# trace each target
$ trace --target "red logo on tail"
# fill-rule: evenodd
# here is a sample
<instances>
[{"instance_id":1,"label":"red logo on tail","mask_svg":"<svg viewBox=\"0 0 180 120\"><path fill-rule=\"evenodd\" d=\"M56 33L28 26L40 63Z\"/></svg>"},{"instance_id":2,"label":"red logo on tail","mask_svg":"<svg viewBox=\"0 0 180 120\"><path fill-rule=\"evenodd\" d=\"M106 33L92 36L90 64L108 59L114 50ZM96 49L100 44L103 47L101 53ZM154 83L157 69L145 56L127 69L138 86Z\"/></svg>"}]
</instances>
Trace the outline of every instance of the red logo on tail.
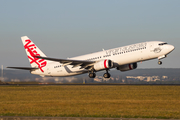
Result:
<instances>
[{"instance_id":1,"label":"red logo on tail","mask_svg":"<svg viewBox=\"0 0 180 120\"><path fill-rule=\"evenodd\" d=\"M36 47L35 44L31 44L31 40L28 39L24 41L27 42L24 46L25 50L26 48L28 53L29 52L30 55L28 56L29 60L30 58L31 60L30 64L35 63L36 63L41 71L44 72L42 68L46 66L47 64L47 62L43 59L36 58L36 56L40 56L40 54L36 51Z\"/></svg>"}]
</instances>

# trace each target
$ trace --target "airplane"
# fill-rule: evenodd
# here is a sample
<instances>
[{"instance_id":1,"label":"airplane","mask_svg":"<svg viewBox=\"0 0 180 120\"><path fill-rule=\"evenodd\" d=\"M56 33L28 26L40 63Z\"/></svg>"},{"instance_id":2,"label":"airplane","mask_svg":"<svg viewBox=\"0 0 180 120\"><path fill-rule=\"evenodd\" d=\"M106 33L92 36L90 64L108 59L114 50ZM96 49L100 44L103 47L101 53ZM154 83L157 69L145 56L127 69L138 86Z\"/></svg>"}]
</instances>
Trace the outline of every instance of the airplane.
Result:
<instances>
[{"instance_id":1,"label":"airplane","mask_svg":"<svg viewBox=\"0 0 180 120\"><path fill-rule=\"evenodd\" d=\"M158 59L158 64L161 65L162 63L161 59L165 58L168 54L174 50L174 46L162 41L153 41L138 43L126 46L111 49L102 51L84 55L71 58L63 59L54 58L48 57L26 36L21 37L21 38L30 63L32 67L6 67L8 68L21 69L26 70L30 70L30 73L42 76L61 77L77 75L81 74L88 73L90 78L95 78L96 76L96 72L104 70L106 71L103 76L105 78L110 78L111 76L109 72L108 71L113 68L116 68L117 70L124 71L132 70L137 68L137 63L140 62L149 60L154 59Z\"/></svg>"}]
</instances>

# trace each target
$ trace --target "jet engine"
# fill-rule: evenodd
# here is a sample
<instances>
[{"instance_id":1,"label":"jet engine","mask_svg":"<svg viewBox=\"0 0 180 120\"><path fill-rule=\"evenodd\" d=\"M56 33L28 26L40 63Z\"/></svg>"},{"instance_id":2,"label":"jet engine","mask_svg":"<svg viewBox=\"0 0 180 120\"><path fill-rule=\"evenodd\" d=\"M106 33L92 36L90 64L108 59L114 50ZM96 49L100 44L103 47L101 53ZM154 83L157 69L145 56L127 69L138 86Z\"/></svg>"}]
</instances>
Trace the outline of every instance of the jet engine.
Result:
<instances>
[{"instance_id":1,"label":"jet engine","mask_svg":"<svg viewBox=\"0 0 180 120\"><path fill-rule=\"evenodd\" d=\"M117 67L117 70L124 71L132 70L137 68L137 63L133 63L129 64L123 65Z\"/></svg>"},{"instance_id":2,"label":"jet engine","mask_svg":"<svg viewBox=\"0 0 180 120\"><path fill-rule=\"evenodd\" d=\"M99 70L108 69L113 67L113 62L111 60L105 59L107 60L103 60L98 62L94 64L94 69L98 71Z\"/></svg>"}]
</instances>

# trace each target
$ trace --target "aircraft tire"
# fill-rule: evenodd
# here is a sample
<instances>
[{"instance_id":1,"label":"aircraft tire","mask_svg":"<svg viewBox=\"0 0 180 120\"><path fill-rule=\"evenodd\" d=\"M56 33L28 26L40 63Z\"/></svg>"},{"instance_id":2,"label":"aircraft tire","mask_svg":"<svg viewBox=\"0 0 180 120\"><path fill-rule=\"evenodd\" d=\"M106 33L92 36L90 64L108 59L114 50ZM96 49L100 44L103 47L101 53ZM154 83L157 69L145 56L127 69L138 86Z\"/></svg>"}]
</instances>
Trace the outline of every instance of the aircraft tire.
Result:
<instances>
[{"instance_id":1,"label":"aircraft tire","mask_svg":"<svg viewBox=\"0 0 180 120\"><path fill-rule=\"evenodd\" d=\"M111 75L108 73L104 73L103 77L106 78L110 78Z\"/></svg>"},{"instance_id":2,"label":"aircraft tire","mask_svg":"<svg viewBox=\"0 0 180 120\"><path fill-rule=\"evenodd\" d=\"M158 64L161 65L162 63L162 61L158 61Z\"/></svg>"},{"instance_id":3,"label":"aircraft tire","mask_svg":"<svg viewBox=\"0 0 180 120\"><path fill-rule=\"evenodd\" d=\"M96 74L94 73L89 73L89 77L91 78L95 78L96 76Z\"/></svg>"}]
</instances>

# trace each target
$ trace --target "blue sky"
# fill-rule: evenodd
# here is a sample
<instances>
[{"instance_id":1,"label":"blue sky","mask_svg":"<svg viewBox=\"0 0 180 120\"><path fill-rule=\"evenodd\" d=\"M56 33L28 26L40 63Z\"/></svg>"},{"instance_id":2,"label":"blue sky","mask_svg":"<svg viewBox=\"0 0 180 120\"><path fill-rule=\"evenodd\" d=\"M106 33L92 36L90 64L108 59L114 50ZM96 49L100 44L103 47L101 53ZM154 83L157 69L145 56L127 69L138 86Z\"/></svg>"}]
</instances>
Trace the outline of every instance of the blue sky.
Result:
<instances>
[{"instance_id":1,"label":"blue sky","mask_svg":"<svg viewBox=\"0 0 180 120\"><path fill-rule=\"evenodd\" d=\"M102 48L107 49L113 48L145 41L164 41L175 46L176 49L163 60L163 64L159 66L156 59L138 64L140 68L180 68L180 46L180 4L180 0L0 0L0 65L9 66L30 66L21 41L20 37L26 35L49 57L62 58L72 57L102 50Z\"/></svg>"}]
</instances>

